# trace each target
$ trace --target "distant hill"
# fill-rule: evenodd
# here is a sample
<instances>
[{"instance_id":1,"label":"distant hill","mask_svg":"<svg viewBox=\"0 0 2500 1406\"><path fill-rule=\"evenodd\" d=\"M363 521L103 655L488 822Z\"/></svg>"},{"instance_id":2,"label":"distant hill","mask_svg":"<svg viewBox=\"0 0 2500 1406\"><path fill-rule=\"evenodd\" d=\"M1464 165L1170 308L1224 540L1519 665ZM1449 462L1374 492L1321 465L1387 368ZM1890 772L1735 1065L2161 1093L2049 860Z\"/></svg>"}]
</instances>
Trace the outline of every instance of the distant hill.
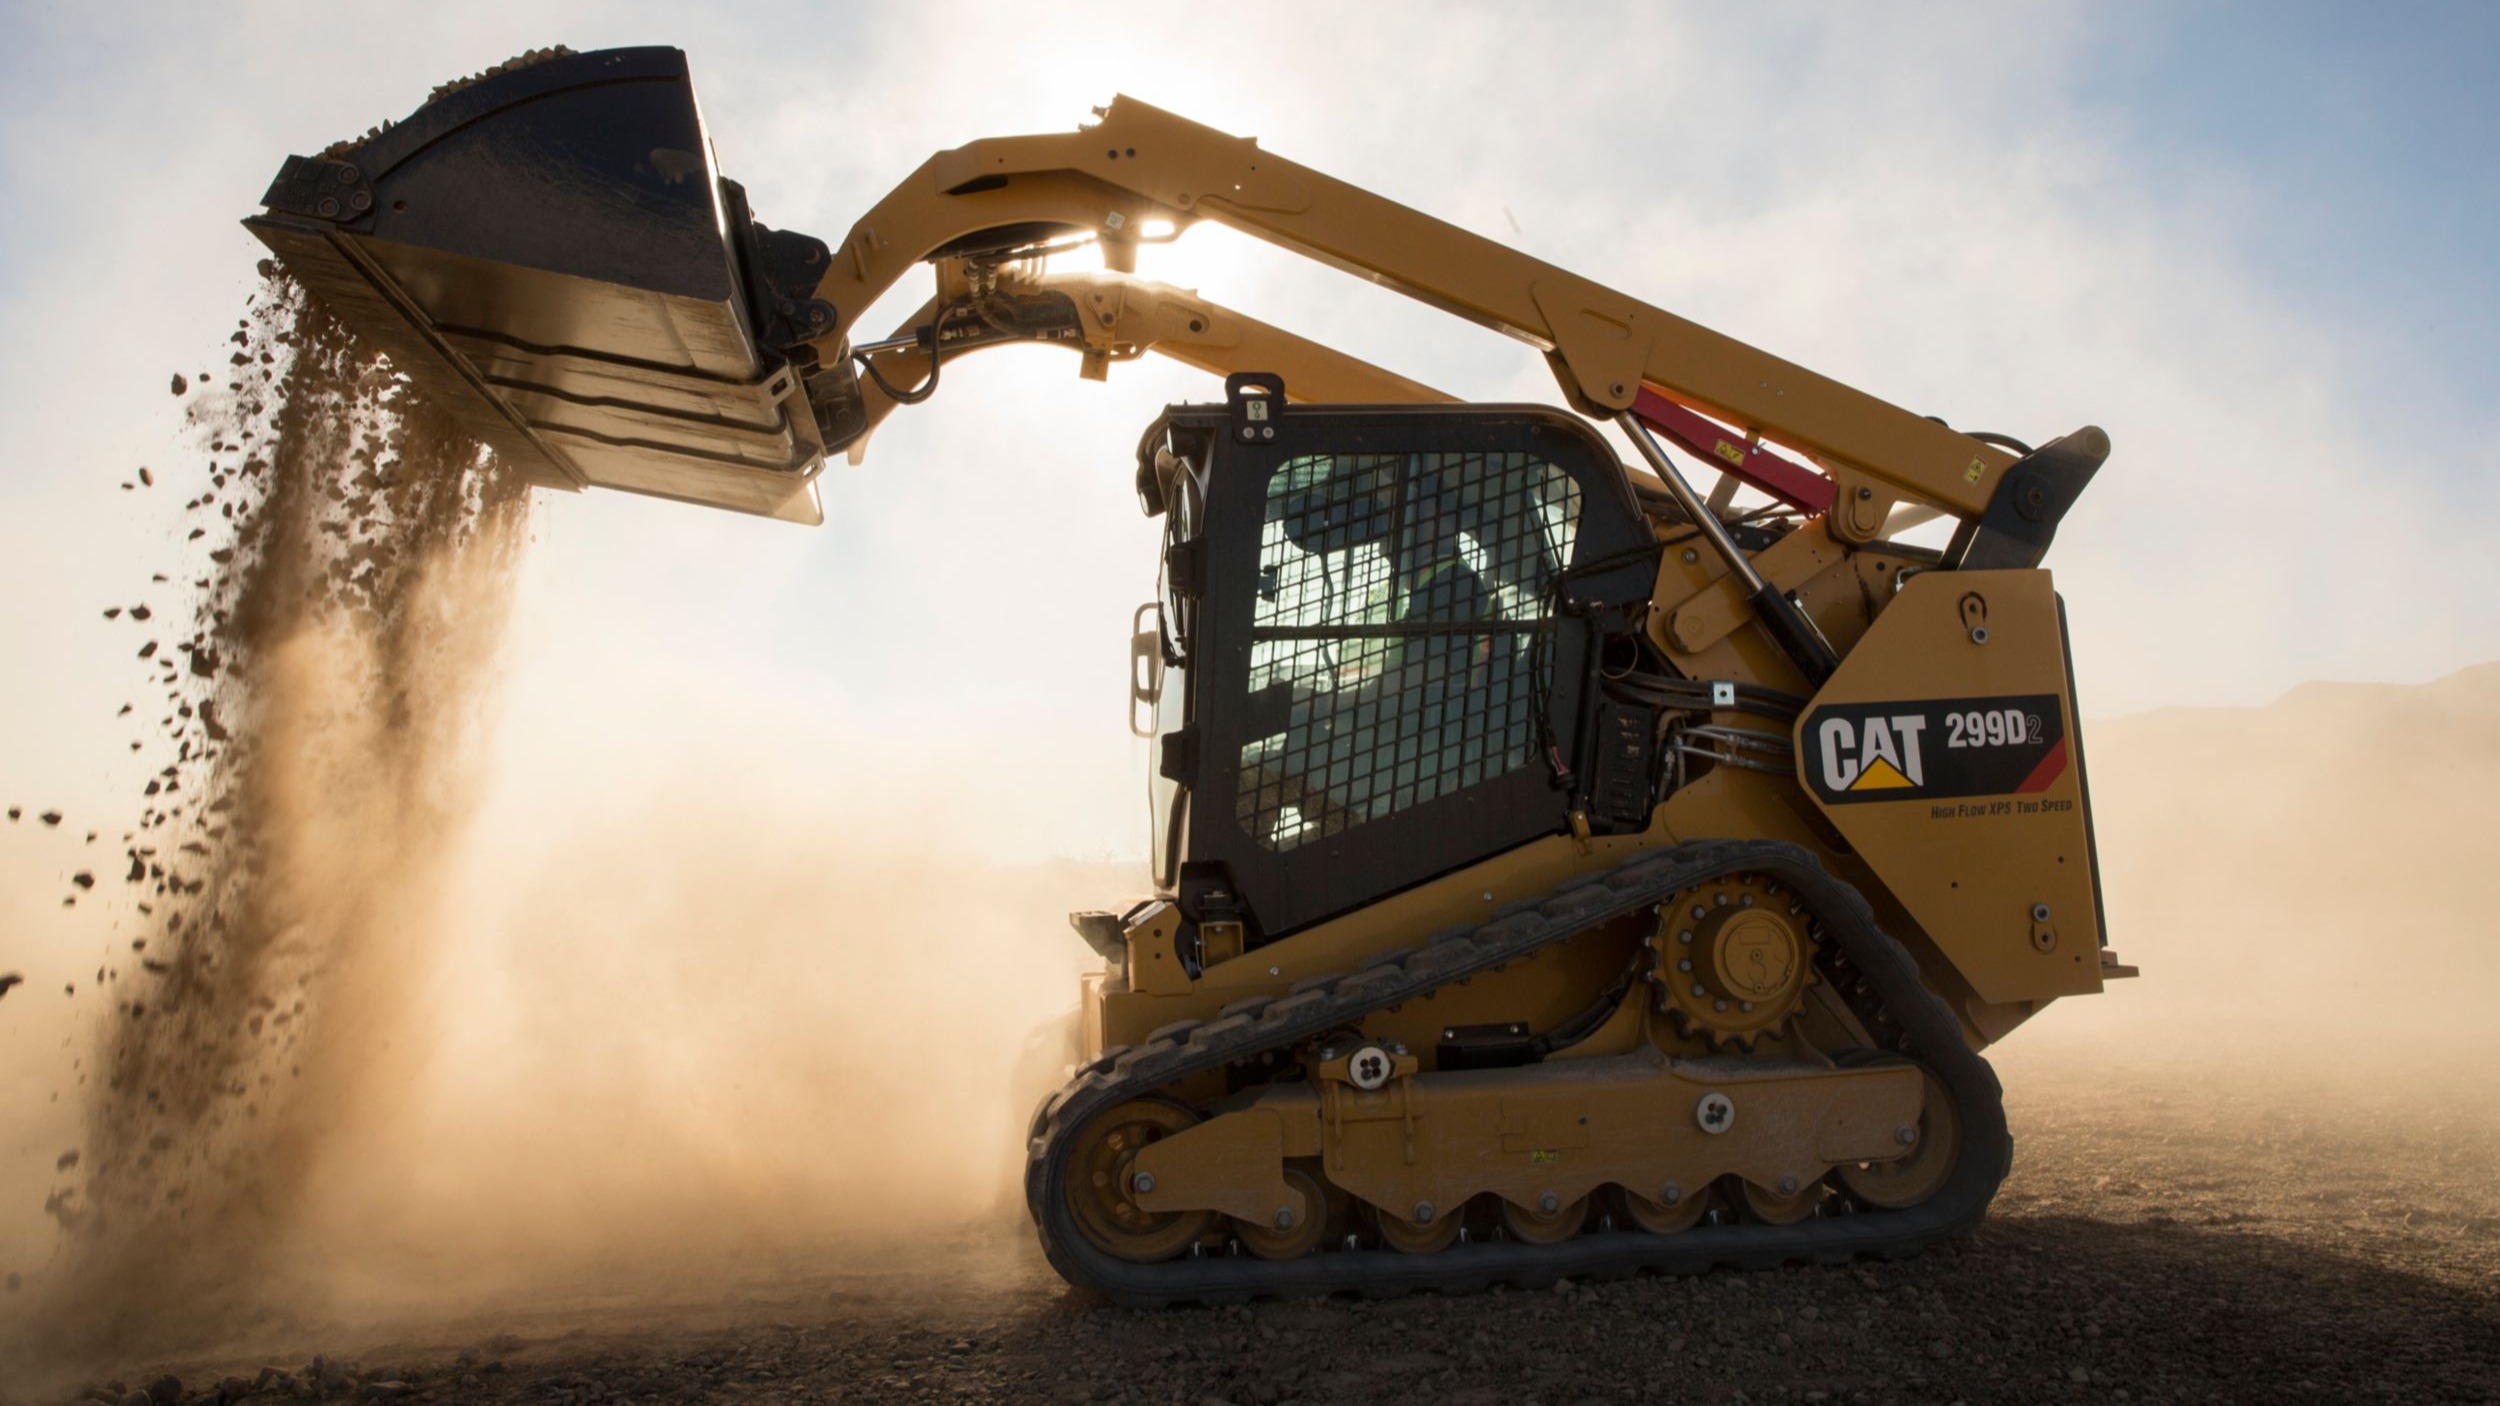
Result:
<instances>
[{"instance_id":1,"label":"distant hill","mask_svg":"<svg viewBox=\"0 0 2500 1406\"><path fill-rule=\"evenodd\" d=\"M2089 724L2086 737L2113 947L2146 972L2122 1004L2211 1026L2250 1021L2276 1032L2314 1028L2318 1039L2381 1042L2500 1026L2489 1014L2500 999L2500 924L2493 887L2500 878L2500 664L2492 662L2420 686L2306 683L2266 707L2176 708Z\"/></svg>"}]
</instances>

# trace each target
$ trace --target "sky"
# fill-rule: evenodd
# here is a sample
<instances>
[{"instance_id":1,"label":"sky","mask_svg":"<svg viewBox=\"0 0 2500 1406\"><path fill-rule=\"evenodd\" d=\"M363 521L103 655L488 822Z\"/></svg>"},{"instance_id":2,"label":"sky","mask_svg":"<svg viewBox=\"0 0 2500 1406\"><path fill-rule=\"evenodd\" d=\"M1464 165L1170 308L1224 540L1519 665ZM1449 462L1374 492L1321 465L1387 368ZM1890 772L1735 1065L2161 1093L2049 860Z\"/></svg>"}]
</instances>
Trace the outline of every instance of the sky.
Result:
<instances>
[{"instance_id":1,"label":"sky","mask_svg":"<svg viewBox=\"0 0 2500 1406\"><path fill-rule=\"evenodd\" d=\"M989 135L1066 130L1127 92L1551 261L1923 413L2036 441L2094 422L2117 447L2048 558L2069 604L2086 717L2266 701L2311 678L2417 683L2500 655L2495 219L2500 10L2431 4L1505 5L588 4L3 4L0 111L0 803L69 809L67 831L124 826L155 757L112 715L143 689L130 635L98 613L152 597L146 578L175 555L206 455L186 437L168 377L219 364L261 250L238 226L282 161L412 110L432 85L532 47L668 43L687 48L720 161L768 222L833 239L931 151ZM969 841L999 860L1141 852L1145 753L1123 727L1129 611L1152 592L1154 535L1130 493L1131 447L1164 403L1216 394L1209 377L1149 362L1085 384L1064 352L1018 348L950 366L942 395L887 422L862 466L827 470L825 527L804 529L619 495L541 496L497 697L486 828L518 868L598 831L753 780L937 848ZM1140 270L1472 399L1556 399L1532 350L1218 228L1199 227ZM56 909L74 839L0 835L0 972L88 961L100 916ZM32 1021L25 992L0 1009L0 1041L69 1034ZM881 331L926 296L909 283L862 321ZM144 463L162 487L118 489Z\"/></svg>"}]
</instances>

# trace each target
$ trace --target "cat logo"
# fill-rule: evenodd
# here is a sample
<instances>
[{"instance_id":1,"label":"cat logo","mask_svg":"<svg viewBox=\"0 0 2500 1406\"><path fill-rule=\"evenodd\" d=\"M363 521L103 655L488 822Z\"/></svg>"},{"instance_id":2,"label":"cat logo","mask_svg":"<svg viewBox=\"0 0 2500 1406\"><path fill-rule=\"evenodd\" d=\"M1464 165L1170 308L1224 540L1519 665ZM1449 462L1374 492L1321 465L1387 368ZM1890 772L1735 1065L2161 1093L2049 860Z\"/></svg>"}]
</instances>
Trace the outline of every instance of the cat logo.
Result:
<instances>
[{"instance_id":1,"label":"cat logo","mask_svg":"<svg viewBox=\"0 0 2500 1406\"><path fill-rule=\"evenodd\" d=\"M1854 719L1846 716L1825 716L1816 727L1824 785L1832 791L1859 792L1915 789L1926 783L1920 740L1928 721L1924 715L1912 713Z\"/></svg>"},{"instance_id":2,"label":"cat logo","mask_svg":"<svg viewBox=\"0 0 2500 1406\"><path fill-rule=\"evenodd\" d=\"M1827 805L2037 793L2055 784L2068 770L2062 700L2054 694L1974 698L1829 704L1812 709L1797 730L1801 778Z\"/></svg>"}]
</instances>

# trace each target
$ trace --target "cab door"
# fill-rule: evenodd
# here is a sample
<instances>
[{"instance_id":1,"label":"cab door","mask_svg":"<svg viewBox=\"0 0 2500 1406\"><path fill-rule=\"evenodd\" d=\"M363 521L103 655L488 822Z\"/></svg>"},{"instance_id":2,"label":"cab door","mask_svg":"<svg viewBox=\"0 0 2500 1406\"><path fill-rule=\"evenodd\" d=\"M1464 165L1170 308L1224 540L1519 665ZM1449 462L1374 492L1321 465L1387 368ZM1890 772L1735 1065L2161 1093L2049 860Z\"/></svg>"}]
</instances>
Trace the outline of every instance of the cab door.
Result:
<instances>
[{"instance_id":1,"label":"cab door","mask_svg":"<svg viewBox=\"0 0 2500 1406\"><path fill-rule=\"evenodd\" d=\"M1197 921L1239 918L1255 941L1270 940L1564 827L1570 803L1568 760L1576 755L1590 644L1577 606L1594 597L1646 597L1654 561L1581 578L1572 569L1650 542L1613 455L1581 420L1539 407L1267 407L1253 433L1212 436L1198 544L1172 556L1204 579L1189 628L1187 725L1164 747L1165 781L1189 792L1186 815L1163 813L1183 842L1178 875L1183 912Z\"/></svg>"},{"instance_id":2,"label":"cab door","mask_svg":"<svg viewBox=\"0 0 2500 1406\"><path fill-rule=\"evenodd\" d=\"M1196 563L1201 561L1206 482L1203 461L1179 460L1166 493L1164 539L1151 632L1133 631L1132 708L1144 705L1149 719L1143 732L1154 743L1148 781L1150 860L1156 890L1169 894L1176 890L1187 837L1193 776L1174 754L1189 743L1191 656L1202 584L1196 580Z\"/></svg>"}]
</instances>

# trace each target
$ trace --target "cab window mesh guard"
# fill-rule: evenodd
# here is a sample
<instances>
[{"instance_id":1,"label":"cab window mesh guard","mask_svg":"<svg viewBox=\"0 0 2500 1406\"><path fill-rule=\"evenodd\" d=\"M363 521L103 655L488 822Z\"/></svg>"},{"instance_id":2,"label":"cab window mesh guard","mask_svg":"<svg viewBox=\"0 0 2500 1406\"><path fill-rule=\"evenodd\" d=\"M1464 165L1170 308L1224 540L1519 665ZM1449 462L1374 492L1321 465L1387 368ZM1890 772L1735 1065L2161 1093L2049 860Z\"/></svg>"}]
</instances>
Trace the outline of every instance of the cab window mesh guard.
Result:
<instances>
[{"instance_id":1,"label":"cab window mesh guard","mask_svg":"<svg viewBox=\"0 0 2500 1406\"><path fill-rule=\"evenodd\" d=\"M1278 853L1458 792L1532 763L1537 755L1540 652L1532 647L1545 622L1550 585L1570 560L1581 508L1581 489L1564 469L1528 453L1321 454L1287 460L1269 479L1262 530L1247 706L1254 738L1242 748L1236 808L1239 824L1260 846Z\"/></svg>"}]
</instances>

